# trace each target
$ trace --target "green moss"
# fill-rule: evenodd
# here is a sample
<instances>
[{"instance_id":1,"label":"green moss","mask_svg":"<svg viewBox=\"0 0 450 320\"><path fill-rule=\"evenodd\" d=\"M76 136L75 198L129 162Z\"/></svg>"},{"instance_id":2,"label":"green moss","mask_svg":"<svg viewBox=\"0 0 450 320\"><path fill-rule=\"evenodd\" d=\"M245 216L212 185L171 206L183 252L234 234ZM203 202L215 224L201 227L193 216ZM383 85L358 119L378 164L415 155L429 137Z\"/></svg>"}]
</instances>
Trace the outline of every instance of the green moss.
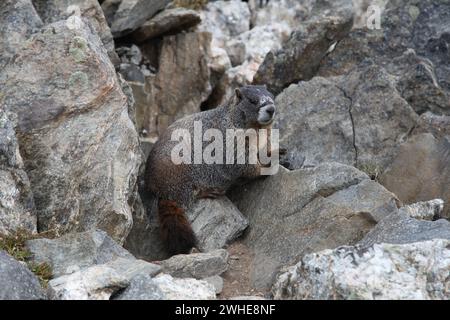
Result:
<instances>
[{"instance_id":1,"label":"green moss","mask_svg":"<svg viewBox=\"0 0 450 320\"><path fill-rule=\"evenodd\" d=\"M77 36L76 35L73 39L69 48L69 52L76 62L80 63L86 60L87 45L87 41L83 37Z\"/></svg>"},{"instance_id":2,"label":"green moss","mask_svg":"<svg viewBox=\"0 0 450 320\"><path fill-rule=\"evenodd\" d=\"M27 267L36 275L40 282L43 287L46 288L48 283L52 276L52 271L50 266L46 263L36 263L30 260L32 255L30 251L26 248L25 244L27 240L42 238L52 238L54 233L50 232L42 233L33 235L23 231L19 231L15 234L6 236L0 235L0 249L5 251L16 260L22 262L26 263Z\"/></svg>"},{"instance_id":3,"label":"green moss","mask_svg":"<svg viewBox=\"0 0 450 320\"><path fill-rule=\"evenodd\" d=\"M80 91L84 89L88 86L88 77L84 72L80 71L76 71L70 76L69 81L69 85L71 90Z\"/></svg>"},{"instance_id":4,"label":"green moss","mask_svg":"<svg viewBox=\"0 0 450 320\"><path fill-rule=\"evenodd\" d=\"M199 10L204 8L208 2L208 0L174 0L172 4L176 7L181 7L195 10Z\"/></svg>"}]
</instances>

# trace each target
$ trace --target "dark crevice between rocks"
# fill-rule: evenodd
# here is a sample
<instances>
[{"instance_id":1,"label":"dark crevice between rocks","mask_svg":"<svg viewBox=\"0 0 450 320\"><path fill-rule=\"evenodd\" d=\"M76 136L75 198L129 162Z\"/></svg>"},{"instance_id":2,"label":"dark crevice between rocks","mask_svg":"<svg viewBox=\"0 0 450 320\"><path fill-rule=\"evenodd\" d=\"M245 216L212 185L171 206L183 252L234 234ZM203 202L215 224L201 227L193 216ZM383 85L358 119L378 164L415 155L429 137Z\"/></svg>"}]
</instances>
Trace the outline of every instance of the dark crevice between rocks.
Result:
<instances>
[{"instance_id":1,"label":"dark crevice between rocks","mask_svg":"<svg viewBox=\"0 0 450 320\"><path fill-rule=\"evenodd\" d=\"M353 134L352 141L355 152L354 163L354 167L358 167L358 149L356 143L355 123L354 120L352 112L353 104L353 100L351 96L342 88L338 86L336 86L343 94L345 98L349 100L350 104L349 105L348 112L349 110L349 115L352 127L352 136Z\"/></svg>"}]
</instances>

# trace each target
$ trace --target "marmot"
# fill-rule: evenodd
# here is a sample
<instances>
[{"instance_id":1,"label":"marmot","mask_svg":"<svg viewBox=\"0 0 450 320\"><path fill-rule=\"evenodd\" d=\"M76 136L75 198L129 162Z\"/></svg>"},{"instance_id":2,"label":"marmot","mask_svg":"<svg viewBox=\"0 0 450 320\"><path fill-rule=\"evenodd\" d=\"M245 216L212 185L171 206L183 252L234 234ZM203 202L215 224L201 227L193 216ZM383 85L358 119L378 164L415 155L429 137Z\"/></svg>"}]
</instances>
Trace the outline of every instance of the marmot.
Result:
<instances>
[{"instance_id":1,"label":"marmot","mask_svg":"<svg viewBox=\"0 0 450 320\"><path fill-rule=\"evenodd\" d=\"M224 194L239 179L245 178L249 179L259 177L262 166L259 161L255 164L239 164L235 162L231 164L205 164L175 164L172 160L171 155L175 146L181 142L172 140L172 133L178 129L184 129L192 135L195 127L194 123L200 121L203 129L216 129L222 133L225 141L227 129L254 129L258 133L262 128L270 130L275 112L274 96L263 86L253 86L249 85L235 90L235 95L224 105L214 109L190 115L178 120L169 126L152 148L148 158L145 174L145 182L147 190L159 197L158 211L161 233L163 239L170 254L186 253L197 245L196 237L184 213L193 204L196 199L203 198L214 198ZM202 138L201 142L203 149L206 143ZM248 157L247 144L245 151Z\"/></svg>"}]
</instances>

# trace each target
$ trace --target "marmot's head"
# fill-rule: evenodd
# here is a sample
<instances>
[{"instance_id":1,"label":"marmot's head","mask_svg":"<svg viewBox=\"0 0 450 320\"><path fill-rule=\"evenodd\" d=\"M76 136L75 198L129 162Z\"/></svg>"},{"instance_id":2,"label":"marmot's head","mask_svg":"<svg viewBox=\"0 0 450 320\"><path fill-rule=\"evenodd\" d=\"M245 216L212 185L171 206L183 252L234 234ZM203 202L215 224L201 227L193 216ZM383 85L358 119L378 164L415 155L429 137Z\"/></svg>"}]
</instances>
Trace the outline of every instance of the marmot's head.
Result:
<instances>
[{"instance_id":1,"label":"marmot's head","mask_svg":"<svg viewBox=\"0 0 450 320\"><path fill-rule=\"evenodd\" d=\"M265 86L248 85L235 90L238 109L244 114L246 124L251 127L255 126L256 127L265 126L271 124L274 118L275 112L274 96L269 92Z\"/></svg>"}]
</instances>

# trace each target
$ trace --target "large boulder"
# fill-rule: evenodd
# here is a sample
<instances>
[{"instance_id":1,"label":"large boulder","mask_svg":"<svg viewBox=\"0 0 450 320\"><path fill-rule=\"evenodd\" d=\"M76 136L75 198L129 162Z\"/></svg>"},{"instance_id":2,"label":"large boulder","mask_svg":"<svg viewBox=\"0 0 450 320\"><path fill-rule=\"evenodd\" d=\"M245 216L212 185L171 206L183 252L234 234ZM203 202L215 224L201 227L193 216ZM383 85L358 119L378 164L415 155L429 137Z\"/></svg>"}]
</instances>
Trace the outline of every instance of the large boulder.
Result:
<instances>
[{"instance_id":1,"label":"large boulder","mask_svg":"<svg viewBox=\"0 0 450 320\"><path fill-rule=\"evenodd\" d=\"M450 4L445 1L437 1L429 0L421 1L410 0L406 1L388 1L385 10L381 16L381 28L372 30L360 29L352 31L348 36L338 43L332 52L323 59L318 74L322 76L343 75L367 59L371 59L376 63L385 67L390 72L399 77L399 90L417 111L430 110L434 112L449 114L450 110L450 80L449 38L450 26L441 23L441 21L448 21L450 17Z\"/></svg>"},{"instance_id":2,"label":"large boulder","mask_svg":"<svg viewBox=\"0 0 450 320\"><path fill-rule=\"evenodd\" d=\"M159 11L165 8L170 1L171 0L123 0L115 13L111 23L111 31L114 37L121 37L130 33L137 29L149 19L153 17Z\"/></svg>"},{"instance_id":3,"label":"large boulder","mask_svg":"<svg viewBox=\"0 0 450 320\"><path fill-rule=\"evenodd\" d=\"M48 25L39 33L33 34L16 54L15 58L0 73L0 85L2 89L1 108L17 113L18 117L17 133L26 170L30 179L38 217L38 229L42 231L51 229L60 233L98 228L104 230L116 240L122 243L132 226L131 207L135 201L136 193L134 187L141 158L136 131L128 113L128 101L100 39L89 27L80 20L80 24L75 26L61 21Z\"/></svg>"},{"instance_id":4,"label":"large boulder","mask_svg":"<svg viewBox=\"0 0 450 320\"><path fill-rule=\"evenodd\" d=\"M0 235L7 235L14 234L18 232L26 232L32 234L36 232L36 227L37 221L33 197L28 177L26 173L23 169L23 162L19 150L19 145L15 133L13 115L7 113L4 109L0 109Z\"/></svg>"},{"instance_id":5,"label":"large boulder","mask_svg":"<svg viewBox=\"0 0 450 320\"><path fill-rule=\"evenodd\" d=\"M89 23L92 28L93 28L100 38L113 64L118 64L118 57L115 51L113 38L99 2L95 0L32 0L35 8L44 23L47 24L62 20L66 20L69 25L73 24L75 27L78 22L77 19L84 18L85 23Z\"/></svg>"},{"instance_id":6,"label":"large boulder","mask_svg":"<svg viewBox=\"0 0 450 320\"><path fill-rule=\"evenodd\" d=\"M0 3L0 24L2 27L0 31L0 70L2 69L15 53L17 49L21 47L23 42L28 38L30 34L36 32L41 28L43 24L32 3L31 0L5 0Z\"/></svg>"},{"instance_id":7,"label":"large boulder","mask_svg":"<svg viewBox=\"0 0 450 320\"><path fill-rule=\"evenodd\" d=\"M302 255L319 250L357 243L384 216L397 211L396 197L378 184L370 181L368 176L355 168L337 163L325 163L313 168L289 171L281 167L279 173L253 182L240 188L235 188L230 195L231 199L248 219L250 228L243 240L255 255L251 268L251 280L254 287L261 289L267 288L271 285L276 273L281 266L297 261Z\"/></svg>"},{"instance_id":8,"label":"large boulder","mask_svg":"<svg viewBox=\"0 0 450 320\"><path fill-rule=\"evenodd\" d=\"M138 42L143 42L168 33L174 34L186 29L193 27L201 21L200 15L197 11L183 8L174 8L172 9L167 9L159 13L143 24L135 31L131 35L134 41Z\"/></svg>"},{"instance_id":9,"label":"large boulder","mask_svg":"<svg viewBox=\"0 0 450 320\"><path fill-rule=\"evenodd\" d=\"M138 127L139 132L145 131L147 136L160 135L173 121L186 115L200 111L200 106L207 98L211 92L209 64L211 36L208 32L191 32L187 33L181 33L163 38L160 50L157 74L147 77L146 82L140 94L146 103L138 103L136 112L139 116Z\"/></svg>"},{"instance_id":10,"label":"large boulder","mask_svg":"<svg viewBox=\"0 0 450 320\"><path fill-rule=\"evenodd\" d=\"M443 216L450 216L450 190L448 186L450 185L450 169L449 165L450 159L450 136L445 134L442 138L435 137L430 133L418 133L412 137L398 148L397 154L392 162L380 177L380 183L398 196L400 200L407 204L438 198L444 199L445 204Z\"/></svg>"},{"instance_id":11,"label":"large boulder","mask_svg":"<svg viewBox=\"0 0 450 320\"><path fill-rule=\"evenodd\" d=\"M393 78L382 68L372 64L368 64L354 70L345 76L330 78L316 77L309 81L290 86L286 89L276 98L277 110L277 116L273 126L280 129L280 145L288 149L288 157L292 167L297 168L314 165L326 161L337 161L359 167L385 168L394 156L398 145L403 142L417 122L418 116L410 106L400 95L396 88Z\"/></svg>"},{"instance_id":12,"label":"large boulder","mask_svg":"<svg viewBox=\"0 0 450 320\"><path fill-rule=\"evenodd\" d=\"M291 267L279 276L272 289L275 299L315 299L319 300L334 299L408 300L415 299L420 300L439 299L448 300L450 296L450 279L448 275L450 266L450 240L433 240L408 244L376 244L365 250L358 246L346 247L341 247L334 250L326 250L304 256L295 266Z\"/></svg>"},{"instance_id":13,"label":"large boulder","mask_svg":"<svg viewBox=\"0 0 450 320\"><path fill-rule=\"evenodd\" d=\"M69 274L94 265L107 263L120 257L122 258L135 259L132 255L120 246L104 232L99 230L95 230L78 233L71 233L56 239L45 239L45 238L30 240L26 241L26 246L32 255L32 260L37 263L46 263L51 267L53 276L58 277L65 274Z\"/></svg>"},{"instance_id":14,"label":"large boulder","mask_svg":"<svg viewBox=\"0 0 450 320\"><path fill-rule=\"evenodd\" d=\"M25 265L15 260L4 251L0 251L0 300L41 300L46 299L46 295L37 278Z\"/></svg>"},{"instance_id":15,"label":"large boulder","mask_svg":"<svg viewBox=\"0 0 450 320\"><path fill-rule=\"evenodd\" d=\"M353 24L353 19L352 2L349 0L342 0L340 1L316 1L311 9L310 18L302 24L294 31L289 40L281 50L269 52L265 58L254 78L254 83L259 84L266 84L269 90L276 95L292 83L302 80L308 80L312 78L318 70L321 60L326 56L330 49L350 31Z\"/></svg>"}]
</instances>

